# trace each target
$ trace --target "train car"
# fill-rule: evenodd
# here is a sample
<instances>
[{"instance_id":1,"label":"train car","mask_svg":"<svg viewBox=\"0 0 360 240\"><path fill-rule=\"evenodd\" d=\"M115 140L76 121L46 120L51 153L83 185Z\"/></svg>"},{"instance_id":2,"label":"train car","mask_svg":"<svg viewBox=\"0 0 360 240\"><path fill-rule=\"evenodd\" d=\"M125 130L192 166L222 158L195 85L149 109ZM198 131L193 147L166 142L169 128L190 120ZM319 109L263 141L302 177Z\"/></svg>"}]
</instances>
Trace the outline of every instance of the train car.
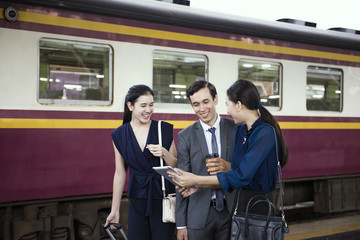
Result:
<instances>
[{"instance_id":1,"label":"train car","mask_svg":"<svg viewBox=\"0 0 360 240\"><path fill-rule=\"evenodd\" d=\"M112 180L114 169L114 156L110 133L121 124L125 94L132 85L141 83L151 86L155 93L155 113L152 118L168 121L174 125L174 138L177 139L177 132L193 123L196 119L185 93L186 88L194 81L202 79L212 82L217 88L219 97L218 112L227 117L225 102L227 88L237 79L245 79L253 82L259 89L262 103L276 116L283 131L290 153L289 162L282 172L285 186L285 205L289 207L311 202L316 212L330 213L360 209L360 177L360 35L355 31L338 28L323 30L306 23L301 25L280 21L273 22L203 11L186 6L155 1L123 0L57 0L15 0L0 2L0 74L0 224L0 239L100 239L106 236L102 227L111 205ZM126 226L126 213L127 199L124 193L120 221Z\"/></svg>"}]
</instances>

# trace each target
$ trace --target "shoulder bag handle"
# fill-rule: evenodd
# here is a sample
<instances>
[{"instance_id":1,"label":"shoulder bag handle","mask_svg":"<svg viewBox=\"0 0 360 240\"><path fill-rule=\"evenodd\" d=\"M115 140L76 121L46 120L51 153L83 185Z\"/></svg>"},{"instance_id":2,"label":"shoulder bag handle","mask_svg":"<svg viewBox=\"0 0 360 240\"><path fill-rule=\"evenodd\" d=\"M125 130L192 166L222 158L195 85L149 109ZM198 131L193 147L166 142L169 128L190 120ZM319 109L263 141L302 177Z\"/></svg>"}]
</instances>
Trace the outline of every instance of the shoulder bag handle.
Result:
<instances>
[{"instance_id":1,"label":"shoulder bag handle","mask_svg":"<svg viewBox=\"0 0 360 240\"><path fill-rule=\"evenodd\" d=\"M163 121L159 120L158 123L158 133L159 145L162 146L162 139L161 126L161 122ZM162 187L162 191L165 198L166 197L166 193L165 186L164 178L165 177L161 176ZM160 155L160 166L163 167L164 163L163 164L163 159Z\"/></svg>"}]
</instances>

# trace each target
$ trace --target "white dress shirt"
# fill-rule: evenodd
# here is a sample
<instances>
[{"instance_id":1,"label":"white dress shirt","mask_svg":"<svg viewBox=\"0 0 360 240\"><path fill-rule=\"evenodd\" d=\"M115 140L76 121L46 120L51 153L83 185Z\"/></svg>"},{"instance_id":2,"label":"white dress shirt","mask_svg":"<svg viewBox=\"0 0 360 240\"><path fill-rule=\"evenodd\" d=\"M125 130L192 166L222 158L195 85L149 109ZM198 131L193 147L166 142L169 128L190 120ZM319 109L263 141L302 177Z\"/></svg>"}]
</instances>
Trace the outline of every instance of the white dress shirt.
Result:
<instances>
[{"instance_id":1,"label":"white dress shirt","mask_svg":"<svg viewBox=\"0 0 360 240\"><path fill-rule=\"evenodd\" d=\"M203 129L206 141L208 148L210 154L212 154L212 146L211 139L212 135L210 131L207 130L212 127L208 125L200 120L200 123ZM221 118L219 114L218 113L217 118L213 126L211 126L216 128L215 132L216 138L216 139L218 147L218 154L221 158L221 152L220 129L220 120Z\"/></svg>"}]
</instances>

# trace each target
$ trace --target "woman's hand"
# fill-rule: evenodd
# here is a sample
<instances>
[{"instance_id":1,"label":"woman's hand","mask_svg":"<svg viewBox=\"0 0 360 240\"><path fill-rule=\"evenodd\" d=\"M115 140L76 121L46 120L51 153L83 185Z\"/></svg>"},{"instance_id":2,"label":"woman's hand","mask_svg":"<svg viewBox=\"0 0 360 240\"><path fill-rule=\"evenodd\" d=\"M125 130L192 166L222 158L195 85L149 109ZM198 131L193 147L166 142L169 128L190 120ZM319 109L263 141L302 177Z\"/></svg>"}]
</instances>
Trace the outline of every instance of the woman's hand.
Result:
<instances>
[{"instance_id":1,"label":"woman's hand","mask_svg":"<svg viewBox=\"0 0 360 240\"><path fill-rule=\"evenodd\" d=\"M164 155L163 151L163 147L159 145L152 144L148 144L146 147L154 156L159 157L163 157Z\"/></svg>"},{"instance_id":2,"label":"woman's hand","mask_svg":"<svg viewBox=\"0 0 360 240\"><path fill-rule=\"evenodd\" d=\"M231 163L224 160L224 159L218 157L216 158L206 159L207 163L206 165L210 174L211 175L215 175L219 172L226 172L230 170L231 170Z\"/></svg>"},{"instance_id":3,"label":"woman's hand","mask_svg":"<svg viewBox=\"0 0 360 240\"><path fill-rule=\"evenodd\" d=\"M180 170L182 169L175 168L175 170L179 172L181 175L178 174L174 172L169 171L167 172L169 177L173 178L172 179L178 186L183 187L190 187L195 185L196 183L196 178L197 176L191 173Z\"/></svg>"},{"instance_id":4,"label":"woman's hand","mask_svg":"<svg viewBox=\"0 0 360 240\"><path fill-rule=\"evenodd\" d=\"M109 223L119 223L119 220L120 216L119 211L115 211L115 212L112 211L108 216L106 219L106 221L104 225L104 227L107 227ZM113 226L110 226L110 229L117 229Z\"/></svg>"},{"instance_id":5,"label":"woman's hand","mask_svg":"<svg viewBox=\"0 0 360 240\"><path fill-rule=\"evenodd\" d=\"M150 151L150 153L157 157L162 157L168 166L176 167L177 163L176 152L174 141L173 140L169 150L169 151L165 148L158 144L158 145L153 144L149 144L145 147Z\"/></svg>"}]
</instances>

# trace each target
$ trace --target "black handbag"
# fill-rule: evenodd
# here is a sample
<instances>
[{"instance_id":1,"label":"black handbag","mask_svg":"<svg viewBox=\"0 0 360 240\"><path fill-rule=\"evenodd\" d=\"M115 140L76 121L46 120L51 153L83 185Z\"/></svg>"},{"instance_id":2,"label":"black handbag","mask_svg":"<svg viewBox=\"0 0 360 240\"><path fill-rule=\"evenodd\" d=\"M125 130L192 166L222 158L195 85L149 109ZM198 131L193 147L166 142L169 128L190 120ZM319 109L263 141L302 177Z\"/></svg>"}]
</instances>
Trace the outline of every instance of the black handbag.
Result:
<instances>
[{"instance_id":1,"label":"black handbag","mask_svg":"<svg viewBox=\"0 0 360 240\"><path fill-rule=\"evenodd\" d=\"M238 190L238 196L236 199L237 203L232 217L230 237L230 240L284 240L284 233L288 233L289 229L285 220L285 215L283 207L283 192L281 172L281 167L278 159L278 168L280 191L281 213L281 217L275 216L275 208L272 202L266 197L261 195L252 197L247 204L245 213L241 212L237 212L238 207L239 203L239 197L242 191ZM266 203L268 207L268 215L261 215L252 213L252 211L256 205ZM275 132L276 153L278 157L277 151L278 151L276 138L276 134Z\"/></svg>"},{"instance_id":2,"label":"black handbag","mask_svg":"<svg viewBox=\"0 0 360 240\"><path fill-rule=\"evenodd\" d=\"M284 235L286 224L282 217L274 216L275 208L272 202L267 198L263 196L253 196L249 201L247 205L245 213L239 212L238 213L236 208L232 218L231 231L231 240L243 240L247 239L252 240L280 240L284 239ZM268 214L266 215L253 214L252 211L256 205L261 203L267 203L268 207Z\"/></svg>"}]
</instances>

